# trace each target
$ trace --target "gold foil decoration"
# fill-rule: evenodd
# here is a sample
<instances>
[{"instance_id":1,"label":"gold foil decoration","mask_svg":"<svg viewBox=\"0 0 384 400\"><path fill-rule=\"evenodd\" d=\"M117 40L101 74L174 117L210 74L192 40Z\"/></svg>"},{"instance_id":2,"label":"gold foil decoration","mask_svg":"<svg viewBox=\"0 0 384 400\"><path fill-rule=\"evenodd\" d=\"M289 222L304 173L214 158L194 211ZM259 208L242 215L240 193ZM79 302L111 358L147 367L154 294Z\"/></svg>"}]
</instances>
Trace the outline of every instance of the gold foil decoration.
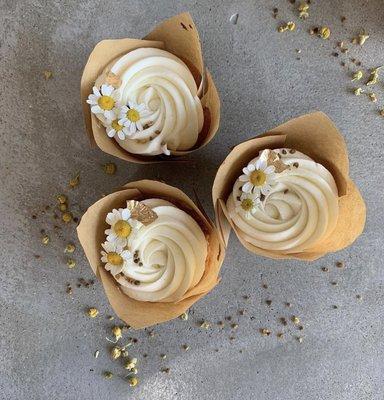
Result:
<instances>
[{"instance_id":1,"label":"gold foil decoration","mask_svg":"<svg viewBox=\"0 0 384 400\"><path fill-rule=\"evenodd\" d=\"M275 167L275 171L276 173L280 173L290 168L289 165L286 164L282 162L279 156L275 151L271 150L263 150L268 153L267 154L267 165L269 166L271 165Z\"/></svg>"},{"instance_id":2,"label":"gold foil decoration","mask_svg":"<svg viewBox=\"0 0 384 400\"><path fill-rule=\"evenodd\" d=\"M121 83L121 80L119 76L109 71L106 77L106 83L116 88L120 87Z\"/></svg>"},{"instance_id":3,"label":"gold foil decoration","mask_svg":"<svg viewBox=\"0 0 384 400\"><path fill-rule=\"evenodd\" d=\"M158 218L157 214L149 207L147 206L143 203L136 200L131 200L127 201L127 206L128 210L130 210L132 218L137 220L145 225L148 225L153 222Z\"/></svg>"}]
</instances>

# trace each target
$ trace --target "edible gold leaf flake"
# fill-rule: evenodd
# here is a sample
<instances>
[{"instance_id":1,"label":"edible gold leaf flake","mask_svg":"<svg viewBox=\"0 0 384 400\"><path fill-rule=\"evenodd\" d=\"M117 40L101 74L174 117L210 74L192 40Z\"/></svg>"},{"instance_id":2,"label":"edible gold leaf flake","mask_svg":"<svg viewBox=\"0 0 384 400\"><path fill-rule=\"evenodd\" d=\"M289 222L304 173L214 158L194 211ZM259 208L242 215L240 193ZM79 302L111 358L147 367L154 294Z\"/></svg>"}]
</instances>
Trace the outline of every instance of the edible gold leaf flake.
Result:
<instances>
[{"instance_id":1,"label":"edible gold leaf flake","mask_svg":"<svg viewBox=\"0 0 384 400\"><path fill-rule=\"evenodd\" d=\"M128 202L127 200L127 205L128 211L129 209L131 213L131 217L137 220L145 225L148 225L156 220L158 216L157 215L151 208L147 206L143 203L136 200L129 200Z\"/></svg>"},{"instance_id":2,"label":"edible gold leaf flake","mask_svg":"<svg viewBox=\"0 0 384 400\"><path fill-rule=\"evenodd\" d=\"M106 79L106 83L116 88L120 87L121 83L121 79L115 74L111 72L110 71L107 75Z\"/></svg>"},{"instance_id":3,"label":"edible gold leaf flake","mask_svg":"<svg viewBox=\"0 0 384 400\"><path fill-rule=\"evenodd\" d=\"M275 167L275 171L276 173L280 173L290 168L289 167L289 166L282 162L278 155L279 154L272 150L265 150L268 152L267 157L267 164L268 166L272 165Z\"/></svg>"}]
</instances>

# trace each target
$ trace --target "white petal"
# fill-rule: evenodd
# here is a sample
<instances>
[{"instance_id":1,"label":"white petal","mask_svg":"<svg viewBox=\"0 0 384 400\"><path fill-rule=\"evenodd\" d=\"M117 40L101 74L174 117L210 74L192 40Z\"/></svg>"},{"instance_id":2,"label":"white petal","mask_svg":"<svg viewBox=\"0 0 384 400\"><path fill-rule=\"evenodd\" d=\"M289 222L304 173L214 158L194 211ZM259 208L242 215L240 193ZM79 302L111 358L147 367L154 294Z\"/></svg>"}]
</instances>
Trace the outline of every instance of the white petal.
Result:
<instances>
[{"instance_id":1,"label":"white petal","mask_svg":"<svg viewBox=\"0 0 384 400\"><path fill-rule=\"evenodd\" d=\"M93 88L93 92L95 96L100 97L101 97L101 94L99 90L95 85Z\"/></svg>"},{"instance_id":2,"label":"white petal","mask_svg":"<svg viewBox=\"0 0 384 400\"><path fill-rule=\"evenodd\" d=\"M119 130L117 134L120 140L124 140L125 139L125 135L123 131L124 130Z\"/></svg>"},{"instance_id":3,"label":"white petal","mask_svg":"<svg viewBox=\"0 0 384 400\"><path fill-rule=\"evenodd\" d=\"M267 164L266 160L262 159L260 159L259 162L259 167L258 169L263 171L267 168Z\"/></svg>"},{"instance_id":4,"label":"white petal","mask_svg":"<svg viewBox=\"0 0 384 400\"><path fill-rule=\"evenodd\" d=\"M109 120L114 120L115 116L115 112L114 114L113 110L105 110L104 113L105 118L107 118Z\"/></svg>"},{"instance_id":5,"label":"white petal","mask_svg":"<svg viewBox=\"0 0 384 400\"><path fill-rule=\"evenodd\" d=\"M136 125L133 123L131 123L129 129L130 129L130 133L133 134L136 132Z\"/></svg>"},{"instance_id":6,"label":"white petal","mask_svg":"<svg viewBox=\"0 0 384 400\"><path fill-rule=\"evenodd\" d=\"M241 175L239 178L240 183L241 182L245 182L249 181L249 176L245 175Z\"/></svg>"},{"instance_id":7,"label":"white petal","mask_svg":"<svg viewBox=\"0 0 384 400\"><path fill-rule=\"evenodd\" d=\"M272 165L271 165L267 167L264 171L265 174L271 174L275 171L275 167Z\"/></svg>"},{"instance_id":8,"label":"white petal","mask_svg":"<svg viewBox=\"0 0 384 400\"><path fill-rule=\"evenodd\" d=\"M100 107L99 105L95 105L91 107L91 112L95 114L102 114L103 112L103 111Z\"/></svg>"},{"instance_id":9,"label":"white petal","mask_svg":"<svg viewBox=\"0 0 384 400\"><path fill-rule=\"evenodd\" d=\"M114 220L114 214L111 212L107 214L106 221L109 225L113 225L112 224Z\"/></svg>"},{"instance_id":10,"label":"white petal","mask_svg":"<svg viewBox=\"0 0 384 400\"><path fill-rule=\"evenodd\" d=\"M109 96L110 94L113 91L113 87L111 91L110 88L112 87L106 84L103 84L101 87L101 94L105 96Z\"/></svg>"},{"instance_id":11,"label":"white petal","mask_svg":"<svg viewBox=\"0 0 384 400\"><path fill-rule=\"evenodd\" d=\"M264 185L261 189L261 193L265 195L267 195L271 190L271 186L269 185Z\"/></svg>"},{"instance_id":12,"label":"white petal","mask_svg":"<svg viewBox=\"0 0 384 400\"><path fill-rule=\"evenodd\" d=\"M256 168L254 164L250 163L251 164L248 164L247 168L249 172L251 172L255 171Z\"/></svg>"},{"instance_id":13,"label":"white petal","mask_svg":"<svg viewBox=\"0 0 384 400\"><path fill-rule=\"evenodd\" d=\"M253 187L253 185L249 182L245 183L242 187L242 191L246 193L250 193Z\"/></svg>"},{"instance_id":14,"label":"white petal","mask_svg":"<svg viewBox=\"0 0 384 400\"><path fill-rule=\"evenodd\" d=\"M131 217L131 213L129 209L123 209L122 212L122 216L123 220L127 220Z\"/></svg>"},{"instance_id":15,"label":"white petal","mask_svg":"<svg viewBox=\"0 0 384 400\"><path fill-rule=\"evenodd\" d=\"M107 136L111 138L113 138L116 132L115 129L111 128L113 129L107 130Z\"/></svg>"},{"instance_id":16,"label":"white petal","mask_svg":"<svg viewBox=\"0 0 384 400\"><path fill-rule=\"evenodd\" d=\"M245 175L249 175L250 173L250 172L247 167L244 167L242 170Z\"/></svg>"},{"instance_id":17,"label":"white petal","mask_svg":"<svg viewBox=\"0 0 384 400\"><path fill-rule=\"evenodd\" d=\"M126 260L128 260L133 257L131 257L131 252L127 250L124 250L120 255Z\"/></svg>"}]
</instances>

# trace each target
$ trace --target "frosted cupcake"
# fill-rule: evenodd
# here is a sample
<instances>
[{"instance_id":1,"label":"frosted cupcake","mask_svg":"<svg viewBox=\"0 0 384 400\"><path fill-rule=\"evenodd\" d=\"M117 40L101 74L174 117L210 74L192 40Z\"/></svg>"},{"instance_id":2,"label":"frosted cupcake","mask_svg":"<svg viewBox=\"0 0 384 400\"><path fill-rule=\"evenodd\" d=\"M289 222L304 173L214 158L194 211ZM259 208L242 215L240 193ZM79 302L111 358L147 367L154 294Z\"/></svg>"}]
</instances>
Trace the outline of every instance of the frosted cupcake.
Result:
<instances>
[{"instance_id":1,"label":"frosted cupcake","mask_svg":"<svg viewBox=\"0 0 384 400\"><path fill-rule=\"evenodd\" d=\"M293 149L284 148L271 150L267 149L262 151L243 168L243 173L236 181L226 204L230 218L247 242L262 249L287 254L302 252L316 245L329 236L335 228L338 217L338 190L333 176L325 167L303 154Z\"/></svg>"},{"instance_id":2,"label":"frosted cupcake","mask_svg":"<svg viewBox=\"0 0 384 400\"><path fill-rule=\"evenodd\" d=\"M198 33L189 14L180 14L162 23L143 40L132 39L106 40L99 43L92 52L83 73L81 90L86 127L91 139L104 151L129 161L140 162L152 162L168 160L175 156L184 155L208 143L217 131L220 111L219 98L211 76L204 66Z\"/></svg>"},{"instance_id":3,"label":"frosted cupcake","mask_svg":"<svg viewBox=\"0 0 384 400\"><path fill-rule=\"evenodd\" d=\"M122 291L131 298L141 301L160 302L178 302L192 288L200 281L204 272L207 253L207 241L203 231L198 224L191 216L168 201L160 199L148 199L140 202L133 200L129 201L126 208L116 209L107 214L106 223L110 226L106 231L106 242L102 244L103 249L101 261L105 263L105 267L117 281Z\"/></svg>"},{"instance_id":4,"label":"frosted cupcake","mask_svg":"<svg viewBox=\"0 0 384 400\"><path fill-rule=\"evenodd\" d=\"M328 253L342 249L354 242L363 230L366 216L365 204L358 189L349 177L348 158L346 146L343 138L331 121L325 114L318 112L294 119L279 126L266 133L235 146L218 169L212 191L217 224L224 242L228 242L231 227L243 246L253 253L277 259L293 258L303 260L314 260Z\"/></svg>"},{"instance_id":5,"label":"frosted cupcake","mask_svg":"<svg viewBox=\"0 0 384 400\"><path fill-rule=\"evenodd\" d=\"M210 292L219 281L218 276L225 252L220 236L214 225L184 193L175 188L159 182L144 180L128 184L123 189L104 197L89 208L82 218L78 230L79 239L92 268L103 284L107 296L113 308L119 317L134 328L142 328L177 317L203 296Z\"/></svg>"},{"instance_id":6,"label":"frosted cupcake","mask_svg":"<svg viewBox=\"0 0 384 400\"><path fill-rule=\"evenodd\" d=\"M196 143L203 125L204 115L196 83L191 73L185 63L177 57L166 51L154 48L142 48L130 52L121 57L112 65L107 80L111 81L111 75L115 81L115 87L105 82L100 87L94 86L93 93L89 95L87 102L90 106L92 111L105 127L107 136L115 139L119 145L130 153L144 155L157 155L161 154L170 155L170 151L181 151L190 150Z\"/></svg>"}]
</instances>

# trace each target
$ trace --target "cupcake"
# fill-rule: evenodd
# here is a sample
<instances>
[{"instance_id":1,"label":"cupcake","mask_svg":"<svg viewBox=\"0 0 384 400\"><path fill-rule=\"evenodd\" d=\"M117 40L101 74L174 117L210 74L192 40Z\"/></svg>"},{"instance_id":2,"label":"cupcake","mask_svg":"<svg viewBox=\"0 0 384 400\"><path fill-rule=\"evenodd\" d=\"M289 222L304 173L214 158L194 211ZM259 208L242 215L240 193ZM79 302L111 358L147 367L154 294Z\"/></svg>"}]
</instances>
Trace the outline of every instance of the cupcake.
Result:
<instances>
[{"instance_id":1,"label":"cupcake","mask_svg":"<svg viewBox=\"0 0 384 400\"><path fill-rule=\"evenodd\" d=\"M121 190L105 197L91 207L84 215L78 228L78 235L93 270L102 282L110 302L118 316L133 328L142 328L177 317L184 312L201 297L210 291L218 282L218 275L224 256L223 246L216 228L211 223L188 197L177 189L156 181L139 181L127 185Z\"/></svg>"},{"instance_id":2,"label":"cupcake","mask_svg":"<svg viewBox=\"0 0 384 400\"><path fill-rule=\"evenodd\" d=\"M176 156L184 155L208 143L217 131L219 118L219 100L215 86L209 74L204 67L198 34L189 14L181 14L164 22L143 40L127 39L102 41L94 49L83 72L81 87L84 114L88 132L92 140L104 151L127 160L137 162L153 162L172 159Z\"/></svg>"},{"instance_id":3,"label":"cupcake","mask_svg":"<svg viewBox=\"0 0 384 400\"><path fill-rule=\"evenodd\" d=\"M310 260L316 259L328 252L338 250L352 243L363 229L365 220L365 206L360 194L348 176L348 160L344 140L328 118L323 113L315 113L290 121L268 133L235 147L219 169L214 183L213 196L216 207L216 214L224 240L228 239L228 229L227 222L231 225L242 244L254 253L276 258L294 258Z\"/></svg>"}]
</instances>

